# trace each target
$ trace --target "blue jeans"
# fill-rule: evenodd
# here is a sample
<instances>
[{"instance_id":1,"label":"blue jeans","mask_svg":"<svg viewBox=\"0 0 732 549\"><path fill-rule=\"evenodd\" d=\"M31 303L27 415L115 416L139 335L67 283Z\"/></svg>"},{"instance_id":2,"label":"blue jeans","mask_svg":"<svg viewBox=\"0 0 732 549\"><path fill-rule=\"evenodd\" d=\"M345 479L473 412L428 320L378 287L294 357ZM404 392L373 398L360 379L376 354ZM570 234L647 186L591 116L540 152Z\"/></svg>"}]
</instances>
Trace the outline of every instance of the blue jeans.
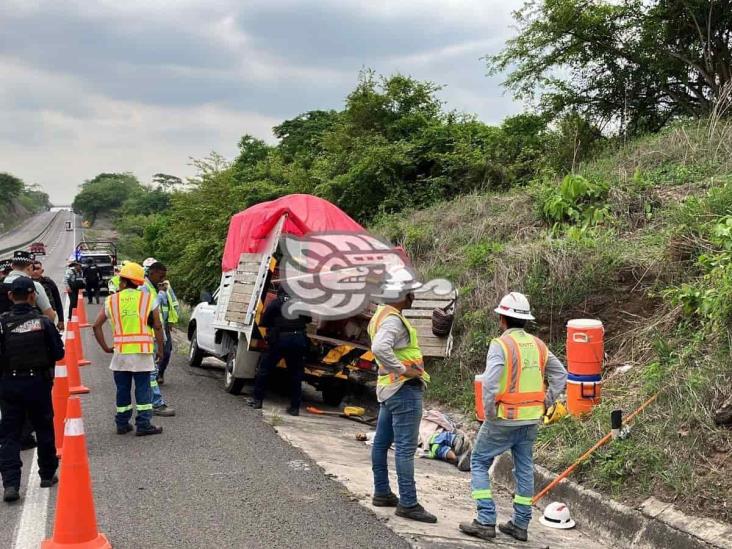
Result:
<instances>
[{"instance_id":1,"label":"blue jeans","mask_svg":"<svg viewBox=\"0 0 732 549\"><path fill-rule=\"evenodd\" d=\"M391 397L381 403L372 450L372 468L374 479L374 492L376 496L389 495L391 491L389 482L387 461L388 451L393 442L395 446L395 458L399 492L399 503L404 507L412 507L418 503L414 475L414 458L418 442L419 428L422 416L423 388L417 385L405 384Z\"/></svg>"},{"instance_id":2,"label":"blue jeans","mask_svg":"<svg viewBox=\"0 0 732 549\"><path fill-rule=\"evenodd\" d=\"M513 524L521 528L527 528L531 518L532 510L531 501L534 489L533 448L537 435L538 425L515 426L501 425L495 422L485 421L481 427L474 445L471 460L471 479L472 497L477 501L477 520L484 525L496 525L496 509L491 490L489 470L495 458L510 450L513 458L515 487Z\"/></svg>"},{"instance_id":3,"label":"blue jeans","mask_svg":"<svg viewBox=\"0 0 732 549\"><path fill-rule=\"evenodd\" d=\"M158 364L158 368L160 376L164 376L166 370L169 364L172 354L173 346L173 342L169 325L166 322L165 327L165 333L164 356L162 361Z\"/></svg>"},{"instance_id":4,"label":"blue jeans","mask_svg":"<svg viewBox=\"0 0 732 549\"><path fill-rule=\"evenodd\" d=\"M128 424L132 416L131 394L133 380L135 387L135 397L137 413L135 422L138 429L149 427L152 416L152 394L150 386L150 372L142 372L114 371L113 374L117 390L116 397L116 404L117 408L115 420L118 427L123 427Z\"/></svg>"},{"instance_id":5,"label":"blue jeans","mask_svg":"<svg viewBox=\"0 0 732 549\"><path fill-rule=\"evenodd\" d=\"M455 439L457 435L453 432L442 432L432 436L429 442L428 457L431 459L437 459L445 461L448 453L452 450Z\"/></svg>"}]
</instances>

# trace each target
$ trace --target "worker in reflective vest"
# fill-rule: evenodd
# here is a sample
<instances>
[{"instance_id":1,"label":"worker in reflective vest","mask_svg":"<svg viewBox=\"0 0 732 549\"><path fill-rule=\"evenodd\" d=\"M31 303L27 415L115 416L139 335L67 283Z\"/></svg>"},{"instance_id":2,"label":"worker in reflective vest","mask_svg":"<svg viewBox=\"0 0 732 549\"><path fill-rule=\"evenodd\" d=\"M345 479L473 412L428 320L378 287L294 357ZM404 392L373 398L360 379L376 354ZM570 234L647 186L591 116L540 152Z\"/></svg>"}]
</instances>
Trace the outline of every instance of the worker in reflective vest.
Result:
<instances>
[{"instance_id":1,"label":"worker in reflective vest","mask_svg":"<svg viewBox=\"0 0 732 549\"><path fill-rule=\"evenodd\" d=\"M396 507L395 515L422 522L433 523L438 519L418 504L414 472L414 459L418 442L419 428L422 415L422 404L424 387L429 378L425 370L416 330L402 313L403 309L410 309L415 295L409 292L389 304L378 307L368 326L368 332L372 342L371 349L378 365L377 397L380 403L377 425L372 450L372 469L374 477L374 495L372 502L374 506ZM391 491L387 466L387 454L393 442L394 446L399 498Z\"/></svg>"},{"instance_id":2,"label":"worker in reflective vest","mask_svg":"<svg viewBox=\"0 0 732 549\"><path fill-rule=\"evenodd\" d=\"M534 320L527 297L517 291L504 296L495 311L499 316L499 322L502 333L501 337L492 341L487 355L485 372L483 376L483 398L486 418L476 438L471 459L471 480L472 496L477 504L477 518L471 523L460 523L460 530L472 536L487 539L495 538L496 510L490 485L489 470L495 458L509 450L513 454L515 487L513 519L499 525L500 531L520 541L528 541L527 529L531 518L534 483L533 460L533 448L537 434L538 425L545 411L566 388L567 373L563 365L547 348L543 342L525 331L526 322ZM545 390L545 378L548 386Z\"/></svg>"},{"instance_id":3,"label":"worker in reflective vest","mask_svg":"<svg viewBox=\"0 0 732 549\"><path fill-rule=\"evenodd\" d=\"M129 263L120 271L120 291L108 297L93 326L95 338L102 349L107 353L114 353L109 367L113 372L117 389L115 418L118 434L123 435L133 430L130 420L133 408L131 399L132 383L134 382L137 414L135 419L137 436L160 434L163 427L155 427L151 422L153 411L150 377L155 368L153 356L154 350L162 358L163 334L159 311L154 309L152 296L137 289L145 282L143 268L137 263ZM113 334L113 347L109 347L104 337L103 326L106 321L110 322Z\"/></svg>"},{"instance_id":4,"label":"worker in reflective vest","mask_svg":"<svg viewBox=\"0 0 732 549\"><path fill-rule=\"evenodd\" d=\"M170 361L173 350L173 340L171 330L171 325L176 324L179 319L179 315L180 307L176 295L167 279L158 285L158 300L160 304L161 313L164 327L165 343L163 360L158 365L158 374L157 381L159 385L164 385L164 376Z\"/></svg>"}]
</instances>

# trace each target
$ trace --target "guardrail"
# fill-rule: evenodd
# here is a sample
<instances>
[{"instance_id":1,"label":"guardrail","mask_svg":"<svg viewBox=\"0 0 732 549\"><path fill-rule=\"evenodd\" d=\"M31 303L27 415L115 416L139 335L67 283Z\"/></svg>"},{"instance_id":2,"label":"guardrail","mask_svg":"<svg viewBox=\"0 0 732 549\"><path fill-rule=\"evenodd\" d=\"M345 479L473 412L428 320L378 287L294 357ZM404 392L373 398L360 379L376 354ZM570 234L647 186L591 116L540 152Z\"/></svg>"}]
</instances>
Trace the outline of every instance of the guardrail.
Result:
<instances>
[{"instance_id":1,"label":"guardrail","mask_svg":"<svg viewBox=\"0 0 732 549\"><path fill-rule=\"evenodd\" d=\"M48 224L42 231L32 238L22 243L20 243L8 248L0 249L0 259L7 259L11 257L13 251L26 247L34 242L43 240L43 238L50 230L58 218L59 215L64 212L60 211L53 216Z\"/></svg>"}]
</instances>

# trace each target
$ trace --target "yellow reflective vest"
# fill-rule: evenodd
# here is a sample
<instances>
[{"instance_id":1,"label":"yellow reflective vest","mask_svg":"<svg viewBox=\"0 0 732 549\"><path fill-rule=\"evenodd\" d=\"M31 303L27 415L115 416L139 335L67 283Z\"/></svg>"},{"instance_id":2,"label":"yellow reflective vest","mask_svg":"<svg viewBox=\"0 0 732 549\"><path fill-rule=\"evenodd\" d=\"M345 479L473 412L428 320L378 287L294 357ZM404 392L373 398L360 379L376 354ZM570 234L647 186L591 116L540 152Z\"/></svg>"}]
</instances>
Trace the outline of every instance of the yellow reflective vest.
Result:
<instances>
[{"instance_id":1,"label":"yellow reflective vest","mask_svg":"<svg viewBox=\"0 0 732 549\"><path fill-rule=\"evenodd\" d=\"M495 340L502 348L505 359L505 367L499 383L499 389L496 397L497 417L501 419L514 420L536 420L541 418L544 413L545 390L544 383L544 373L548 358L548 350L545 344L538 338L529 334L522 330L514 330Z\"/></svg>"},{"instance_id":2,"label":"yellow reflective vest","mask_svg":"<svg viewBox=\"0 0 732 549\"><path fill-rule=\"evenodd\" d=\"M368 332L372 342L382 322L391 315L396 315L401 320L408 332L409 336L409 343L407 347L394 349L395 356L406 368L411 369L415 368L421 371L421 379L426 382L430 382L430 376L424 369L424 362L422 353L418 343L417 331L401 313L399 310L389 305L379 305L368 326ZM377 358L377 363L379 366L379 375L376 383L381 386L389 385L394 383L407 381L410 379L402 375L401 376L394 372L390 372L383 368Z\"/></svg>"},{"instance_id":3,"label":"yellow reflective vest","mask_svg":"<svg viewBox=\"0 0 732 549\"><path fill-rule=\"evenodd\" d=\"M144 293L136 289L125 289L108 297L105 303L105 311L112 327L115 352L122 354L152 354L154 342L153 330L148 325L147 321L152 309L153 300L150 294Z\"/></svg>"}]
</instances>

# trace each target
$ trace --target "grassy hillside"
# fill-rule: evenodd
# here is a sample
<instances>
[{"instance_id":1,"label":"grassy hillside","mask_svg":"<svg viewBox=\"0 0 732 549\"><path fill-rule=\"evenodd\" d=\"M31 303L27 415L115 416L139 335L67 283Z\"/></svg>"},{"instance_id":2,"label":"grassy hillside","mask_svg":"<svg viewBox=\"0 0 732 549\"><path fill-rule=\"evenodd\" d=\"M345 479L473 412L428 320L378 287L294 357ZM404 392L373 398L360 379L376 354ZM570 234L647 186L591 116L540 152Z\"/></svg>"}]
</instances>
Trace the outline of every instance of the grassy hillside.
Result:
<instances>
[{"instance_id":1,"label":"grassy hillside","mask_svg":"<svg viewBox=\"0 0 732 549\"><path fill-rule=\"evenodd\" d=\"M661 133L606 152L562 179L549 177L508 193L474 194L406 216L383 217L373 230L406 246L424 277L446 277L458 283L461 295L456 326L456 347L450 360L434 369L431 397L467 410L472 407L472 376L482 371L489 340L498 334L493 308L499 297L511 289L527 293L538 317L533 331L548 341L554 352L563 357L566 322L573 317L595 317L605 323L607 356L602 405L585 421L569 418L541 431L537 460L556 472L562 470L609 430L609 411L620 407L628 414L659 390L659 398L633 425L631 436L600 451L573 478L633 503L655 495L694 513L732 521L732 508L724 503L732 492L732 478L728 473L732 451L732 431L714 425L713 413L732 392L732 362L730 358L732 307L732 124L706 122L671 127Z\"/></svg>"}]
</instances>

